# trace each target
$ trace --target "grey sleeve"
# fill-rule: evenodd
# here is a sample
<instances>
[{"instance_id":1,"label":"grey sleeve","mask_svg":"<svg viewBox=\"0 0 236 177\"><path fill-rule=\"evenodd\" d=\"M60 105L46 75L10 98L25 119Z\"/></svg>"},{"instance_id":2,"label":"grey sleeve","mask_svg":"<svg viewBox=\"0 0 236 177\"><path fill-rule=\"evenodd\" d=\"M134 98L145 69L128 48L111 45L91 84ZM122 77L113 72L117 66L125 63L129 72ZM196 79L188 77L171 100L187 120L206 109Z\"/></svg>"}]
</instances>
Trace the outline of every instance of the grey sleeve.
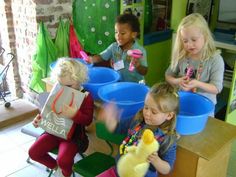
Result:
<instances>
[{"instance_id":1,"label":"grey sleeve","mask_svg":"<svg viewBox=\"0 0 236 177\"><path fill-rule=\"evenodd\" d=\"M221 55L215 55L213 59L212 58L212 62L210 74L210 82L208 82L216 86L218 90L219 93L222 90L223 86L224 68L225 70L224 66L224 62L223 59Z\"/></svg>"},{"instance_id":2,"label":"grey sleeve","mask_svg":"<svg viewBox=\"0 0 236 177\"><path fill-rule=\"evenodd\" d=\"M179 74L179 70L178 67L179 69L178 65L175 70L173 70L171 69L171 65L169 65L169 66L165 72L165 75L169 75L175 77L177 77Z\"/></svg>"},{"instance_id":3,"label":"grey sleeve","mask_svg":"<svg viewBox=\"0 0 236 177\"><path fill-rule=\"evenodd\" d=\"M112 54L113 44L112 44L105 49L105 50L100 53L101 58L106 61L110 59L111 57L112 59Z\"/></svg>"}]
</instances>

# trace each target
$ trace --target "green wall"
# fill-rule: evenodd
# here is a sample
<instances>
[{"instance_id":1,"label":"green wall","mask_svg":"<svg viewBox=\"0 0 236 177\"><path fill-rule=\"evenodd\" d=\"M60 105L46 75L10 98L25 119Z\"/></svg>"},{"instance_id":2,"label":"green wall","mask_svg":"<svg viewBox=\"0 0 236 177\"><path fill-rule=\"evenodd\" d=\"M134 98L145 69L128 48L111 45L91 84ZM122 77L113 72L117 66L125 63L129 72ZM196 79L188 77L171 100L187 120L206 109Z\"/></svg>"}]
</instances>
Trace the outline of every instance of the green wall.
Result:
<instances>
[{"instance_id":1,"label":"green wall","mask_svg":"<svg viewBox=\"0 0 236 177\"><path fill-rule=\"evenodd\" d=\"M176 32L178 25L180 22L182 18L186 16L186 11L185 13L187 5L187 0L173 0L172 3L171 21L171 27L174 31L175 32Z\"/></svg>"},{"instance_id":2,"label":"green wall","mask_svg":"<svg viewBox=\"0 0 236 177\"><path fill-rule=\"evenodd\" d=\"M153 44L144 46L147 52L148 64L148 72L146 76L145 75L146 84L149 86L151 86L156 83L162 81L166 80L165 79L164 74L165 76L165 71L167 68L170 62L171 46L171 39L156 43Z\"/></svg>"}]
</instances>

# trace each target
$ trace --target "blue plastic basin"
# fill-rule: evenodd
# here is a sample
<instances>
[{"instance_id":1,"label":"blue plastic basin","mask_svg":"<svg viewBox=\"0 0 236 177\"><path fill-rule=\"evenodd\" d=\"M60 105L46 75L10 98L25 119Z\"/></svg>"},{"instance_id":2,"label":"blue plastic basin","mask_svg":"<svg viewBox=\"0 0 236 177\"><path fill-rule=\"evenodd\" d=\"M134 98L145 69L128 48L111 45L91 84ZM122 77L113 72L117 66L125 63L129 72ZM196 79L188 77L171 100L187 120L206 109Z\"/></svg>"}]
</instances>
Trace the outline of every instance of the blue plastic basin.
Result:
<instances>
[{"instance_id":1,"label":"blue plastic basin","mask_svg":"<svg viewBox=\"0 0 236 177\"><path fill-rule=\"evenodd\" d=\"M116 71L112 69L105 67L92 67L88 69L89 73L89 80L87 83L83 84L83 87L92 94L94 100L99 100L98 93L99 88L105 85L117 82L120 80L120 74Z\"/></svg>"},{"instance_id":2,"label":"blue plastic basin","mask_svg":"<svg viewBox=\"0 0 236 177\"><path fill-rule=\"evenodd\" d=\"M86 65L86 66L91 67L94 65L92 64L86 63L83 59L79 58L75 58L75 60L79 61ZM55 66L57 62L58 61L55 61L50 64L50 69L52 70Z\"/></svg>"},{"instance_id":3,"label":"blue plastic basin","mask_svg":"<svg viewBox=\"0 0 236 177\"><path fill-rule=\"evenodd\" d=\"M107 103L114 102L117 106L118 108L122 110L121 117L121 119L129 119L133 117L137 112L139 109L143 108L144 104L145 97L149 89L148 87L142 84L140 84L132 82L119 82L111 84L102 87L99 89L98 94L99 98L105 103Z\"/></svg>"},{"instance_id":4,"label":"blue plastic basin","mask_svg":"<svg viewBox=\"0 0 236 177\"><path fill-rule=\"evenodd\" d=\"M185 92L181 91L179 92L180 102L180 111L177 117L176 131L180 134L183 135L190 135L194 134L199 133L204 129L208 119L208 116L213 113L214 108L214 104L207 98L201 95L195 93L189 92Z\"/></svg>"}]
</instances>

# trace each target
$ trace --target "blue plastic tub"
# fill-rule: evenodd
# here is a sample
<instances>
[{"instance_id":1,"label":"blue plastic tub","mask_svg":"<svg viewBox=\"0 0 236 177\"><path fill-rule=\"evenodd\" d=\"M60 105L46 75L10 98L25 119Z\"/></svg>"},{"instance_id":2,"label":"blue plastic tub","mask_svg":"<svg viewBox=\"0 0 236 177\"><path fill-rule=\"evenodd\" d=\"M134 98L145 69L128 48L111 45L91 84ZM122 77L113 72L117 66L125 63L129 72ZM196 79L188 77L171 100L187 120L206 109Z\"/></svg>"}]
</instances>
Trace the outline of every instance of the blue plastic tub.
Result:
<instances>
[{"instance_id":1,"label":"blue plastic tub","mask_svg":"<svg viewBox=\"0 0 236 177\"><path fill-rule=\"evenodd\" d=\"M75 60L79 61L86 65L86 66L91 67L94 65L92 64L86 63L83 59L79 58L75 58ZM50 69L52 70L55 66L57 62L58 61L55 61L50 64Z\"/></svg>"},{"instance_id":2,"label":"blue plastic tub","mask_svg":"<svg viewBox=\"0 0 236 177\"><path fill-rule=\"evenodd\" d=\"M116 71L110 68L104 67L92 67L88 69L89 73L89 80L87 83L83 84L83 87L92 94L94 100L99 100L98 93L99 88L105 85L117 82L120 80L120 74Z\"/></svg>"},{"instance_id":3,"label":"blue plastic tub","mask_svg":"<svg viewBox=\"0 0 236 177\"><path fill-rule=\"evenodd\" d=\"M99 89L98 94L99 97L104 103L115 102L118 108L122 110L121 117L121 119L129 119L131 118L136 114L139 109L143 108L144 104L145 97L149 89L148 87L142 84L140 84L132 82L117 82L119 83L115 83L104 86Z\"/></svg>"},{"instance_id":4,"label":"blue plastic tub","mask_svg":"<svg viewBox=\"0 0 236 177\"><path fill-rule=\"evenodd\" d=\"M181 91L179 92L180 100L180 111L177 117L176 131L180 134L183 135L190 135L194 134L199 133L204 129L208 119L208 116L213 113L214 108L214 104L207 98L201 95L195 93L189 92L185 92Z\"/></svg>"}]
</instances>

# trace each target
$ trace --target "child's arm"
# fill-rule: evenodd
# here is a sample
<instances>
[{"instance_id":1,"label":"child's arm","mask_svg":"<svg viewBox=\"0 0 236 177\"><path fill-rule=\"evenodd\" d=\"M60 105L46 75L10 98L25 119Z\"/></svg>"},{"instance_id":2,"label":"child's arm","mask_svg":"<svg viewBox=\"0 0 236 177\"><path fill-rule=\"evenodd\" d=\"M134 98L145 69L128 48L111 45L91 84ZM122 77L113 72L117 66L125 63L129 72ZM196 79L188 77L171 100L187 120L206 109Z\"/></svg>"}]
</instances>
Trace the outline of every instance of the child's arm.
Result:
<instances>
[{"instance_id":1,"label":"child's arm","mask_svg":"<svg viewBox=\"0 0 236 177\"><path fill-rule=\"evenodd\" d=\"M172 170L174 163L176 159L176 143L174 143L167 151L163 157L161 159L159 156L156 152L152 154L148 157L148 161L152 164L157 171L162 174L168 174Z\"/></svg>"},{"instance_id":2,"label":"child's arm","mask_svg":"<svg viewBox=\"0 0 236 177\"><path fill-rule=\"evenodd\" d=\"M112 55L112 49L114 44L113 43L109 46L103 51L98 55L89 56L89 62L92 63L99 63L105 60L105 61L109 61L107 60L111 59Z\"/></svg>"},{"instance_id":3,"label":"child's arm","mask_svg":"<svg viewBox=\"0 0 236 177\"><path fill-rule=\"evenodd\" d=\"M120 113L118 109L114 103L111 103L107 104L101 108L101 110L98 115L98 120L103 121L105 124L107 128L110 132L114 132L116 128L119 121Z\"/></svg>"},{"instance_id":4,"label":"child's arm","mask_svg":"<svg viewBox=\"0 0 236 177\"><path fill-rule=\"evenodd\" d=\"M87 126L88 125L92 122L93 118L93 114L94 106L93 97L92 99L91 93L89 93L84 100L79 109L78 111L78 108L76 113L72 118L73 121L79 124Z\"/></svg>"},{"instance_id":5,"label":"child's arm","mask_svg":"<svg viewBox=\"0 0 236 177\"><path fill-rule=\"evenodd\" d=\"M141 65L140 61L138 60L134 60L133 62L137 72L142 75L146 75L148 70L148 67Z\"/></svg>"},{"instance_id":6,"label":"child's arm","mask_svg":"<svg viewBox=\"0 0 236 177\"><path fill-rule=\"evenodd\" d=\"M194 79L188 82L189 83L184 83L182 86L184 90L190 90L194 88L198 88L203 90L206 92L213 94L217 94L222 90L223 86L224 67L224 63L223 58L219 55L215 55L214 58L210 59L209 64L204 67L209 69L208 70L209 75L207 76L201 76L204 77L210 78L204 82Z\"/></svg>"},{"instance_id":7,"label":"child's arm","mask_svg":"<svg viewBox=\"0 0 236 177\"><path fill-rule=\"evenodd\" d=\"M98 63L103 61L102 57L99 55L92 55L94 56L89 56L89 61L87 62L92 63Z\"/></svg>"},{"instance_id":8,"label":"child's arm","mask_svg":"<svg viewBox=\"0 0 236 177\"><path fill-rule=\"evenodd\" d=\"M187 76L179 77L179 78L166 74L165 75L165 80L172 85L176 86L180 86L181 88L181 84L187 82L188 80Z\"/></svg>"},{"instance_id":9,"label":"child's arm","mask_svg":"<svg viewBox=\"0 0 236 177\"><path fill-rule=\"evenodd\" d=\"M148 157L148 160L155 168L159 173L163 174L167 174L169 173L171 169L169 163L163 160L158 156L156 152L152 154Z\"/></svg>"},{"instance_id":10,"label":"child's arm","mask_svg":"<svg viewBox=\"0 0 236 177\"><path fill-rule=\"evenodd\" d=\"M188 82L181 84L181 88L186 91L189 91L195 88L199 88L205 91L206 92L214 94L218 94L219 92L215 85L208 83L202 82L195 79L191 80Z\"/></svg>"}]
</instances>

